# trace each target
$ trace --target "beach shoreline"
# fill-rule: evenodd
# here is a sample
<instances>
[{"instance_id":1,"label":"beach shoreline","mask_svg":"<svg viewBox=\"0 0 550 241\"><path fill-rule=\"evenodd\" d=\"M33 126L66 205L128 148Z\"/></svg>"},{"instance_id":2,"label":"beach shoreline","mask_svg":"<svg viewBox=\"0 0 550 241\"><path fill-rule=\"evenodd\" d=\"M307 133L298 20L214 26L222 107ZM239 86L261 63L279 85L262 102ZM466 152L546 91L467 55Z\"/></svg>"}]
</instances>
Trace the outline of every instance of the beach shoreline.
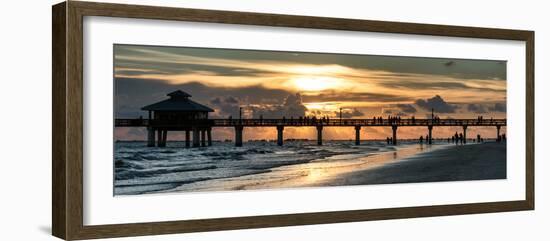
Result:
<instances>
[{"instance_id":1,"label":"beach shoreline","mask_svg":"<svg viewBox=\"0 0 550 241\"><path fill-rule=\"evenodd\" d=\"M396 146L386 146L381 144L344 147L339 144L332 147L309 145L305 147L296 147L289 149L281 149L270 154L270 159L241 159L234 155L235 160L226 162L207 162L199 165L189 166L183 171L181 164L188 163L185 157L194 153L182 153L181 162L170 161L159 163L155 160L148 161L154 168L142 170L138 165L136 172L141 175L152 173L178 178L182 174L185 181L162 181L142 186L116 186L117 195L134 194L211 192L243 190L275 190L299 188L381 184L430 182L480 180L502 179L506 178L506 144L493 142L477 143L458 145L441 142L433 145L406 143ZM252 163L259 169L251 169L233 176L217 178L204 178L196 174L211 175L226 175L223 165L248 165ZM295 151L303 152L303 148L309 148L308 153L316 153L317 159L301 155L305 160L288 162L285 157L293 156ZM246 154L250 158L261 158L265 156L260 149L259 154ZM119 168L140 164L144 161L135 161L124 164ZM175 167L174 174L169 174L164 166ZM166 150L164 154L170 156L180 149ZM132 184L133 179L119 181ZM330 148L332 154L324 153ZM244 150L237 153L250 153ZM118 174L123 178L124 171ZM186 150L182 151L202 151L200 150Z\"/></svg>"},{"instance_id":2,"label":"beach shoreline","mask_svg":"<svg viewBox=\"0 0 550 241\"><path fill-rule=\"evenodd\" d=\"M413 183L428 182L461 181L506 179L506 143L487 142L486 143L463 145L452 145L436 150L428 152L424 152L414 156L376 168L352 172L332 179L327 180L320 185L326 186L362 185L373 184Z\"/></svg>"},{"instance_id":3,"label":"beach shoreline","mask_svg":"<svg viewBox=\"0 0 550 241\"><path fill-rule=\"evenodd\" d=\"M435 145L427 145L413 144L400 147L395 150L374 154L355 161L333 162L317 162L278 167L271 170L279 176L287 174L288 178L277 178L271 172L254 175L217 180L213 182L197 183L191 187L181 187L170 191L212 191L286 189L300 188L387 184L483 180L506 179L506 143L487 142L462 145L445 144Z\"/></svg>"},{"instance_id":4,"label":"beach shoreline","mask_svg":"<svg viewBox=\"0 0 550 241\"><path fill-rule=\"evenodd\" d=\"M359 156L361 157L348 156L348 154L338 155L328 157L301 164L287 165L273 168L268 172L231 178L211 180L184 185L162 192L186 192L219 191L242 190L277 189L282 189L308 187L318 187L348 185L350 184L331 183L330 179L337 181L342 177L358 171L363 171L385 166L394 162L398 162L403 159L412 157L421 153L442 149L450 145L441 143L432 145L408 144L390 148L384 152L380 152Z\"/></svg>"}]
</instances>

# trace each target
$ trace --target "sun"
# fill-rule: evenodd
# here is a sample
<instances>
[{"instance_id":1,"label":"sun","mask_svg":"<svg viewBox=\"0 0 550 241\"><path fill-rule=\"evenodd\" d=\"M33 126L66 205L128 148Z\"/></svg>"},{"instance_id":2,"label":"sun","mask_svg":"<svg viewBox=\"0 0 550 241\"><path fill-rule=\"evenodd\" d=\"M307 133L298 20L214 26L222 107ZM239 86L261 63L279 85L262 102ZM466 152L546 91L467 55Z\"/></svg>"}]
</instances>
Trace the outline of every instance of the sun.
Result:
<instances>
[{"instance_id":1,"label":"sun","mask_svg":"<svg viewBox=\"0 0 550 241\"><path fill-rule=\"evenodd\" d=\"M321 91L330 89L334 89L344 87L345 85L344 81L338 78L322 76L299 76L301 77L296 77L292 79L292 83L293 87L300 91L310 91L312 92L317 91Z\"/></svg>"}]
</instances>

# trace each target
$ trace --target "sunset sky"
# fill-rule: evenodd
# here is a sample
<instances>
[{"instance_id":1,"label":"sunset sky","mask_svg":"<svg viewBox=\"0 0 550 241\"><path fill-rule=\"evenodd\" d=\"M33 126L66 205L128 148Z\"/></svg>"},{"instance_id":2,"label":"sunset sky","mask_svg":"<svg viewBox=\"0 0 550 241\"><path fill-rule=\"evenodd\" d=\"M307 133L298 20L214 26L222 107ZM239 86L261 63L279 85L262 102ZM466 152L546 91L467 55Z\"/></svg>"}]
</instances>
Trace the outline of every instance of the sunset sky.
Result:
<instances>
[{"instance_id":1,"label":"sunset sky","mask_svg":"<svg viewBox=\"0 0 550 241\"><path fill-rule=\"evenodd\" d=\"M486 118L506 118L506 61L429 58L359 55L198 48L114 45L115 116L119 118L146 117L147 113L140 110L144 106L167 98L165 94L179 89L191 94L193 100L215 109L210 118L238 117L239 107L243 107L245 118L272 118L308 116L323 116L336 117L341 107L345 118L370 118L377 116L399 115L403 118L426 118L433 108L440 118L475 118L481 114ZM115 128L115 139L126 140L142 140L146 137L144 128ZM256 128L243 134L245 139L276 139L276 128ZM324 138L329 139L352 139L354 128L325 128ZM285 138L315 138L315 128L285 128ZM392 128L362 128L362 135L368 139L380 139L390 135ZM399 138L416 138L428 131L423 127L403 127L398 130ZM213 139L233 139L233 130L229 128L214 128ZM471 137L477 133L487 137L494 137L495 128L478 128L472 127L469 132ZM434 137L447 137L460 129L447 127L434 128ZM181 133L169 133L169 139L181 139Z\"/></svg>"}]
</instances>

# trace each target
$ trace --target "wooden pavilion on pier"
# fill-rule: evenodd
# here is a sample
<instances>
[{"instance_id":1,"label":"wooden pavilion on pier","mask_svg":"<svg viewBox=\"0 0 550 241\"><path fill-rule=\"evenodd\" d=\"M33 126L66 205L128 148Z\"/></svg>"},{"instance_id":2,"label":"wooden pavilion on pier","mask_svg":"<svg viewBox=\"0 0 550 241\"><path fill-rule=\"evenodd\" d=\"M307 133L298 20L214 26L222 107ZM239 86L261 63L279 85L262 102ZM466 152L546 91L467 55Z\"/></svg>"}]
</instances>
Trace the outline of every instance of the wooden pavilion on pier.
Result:
<instances>
[{"instance_id":1,"label":"wooden pavilion on pier","mask_svg":"<svg viewBox=\"0 0 550 241\"><path fill-rule=\"evenodd\" d=\"M168 131L185 131L185 142L186 146L190 146L190 135L193 134L192 145L194 147L212 145L212 137L211 133L212 127L209 123L208 118L208 114L214 110L206 106L196 102L190 99L191 95L181 90L177 90L168 94L169 98L165 100L143 107L142 110L148 111L148 117L147 126L148 134L147 138L148 142L148 146L155 146L155 132L157 137L156 140L157 146L162 147L166 146Z\"/></svg>"}]
</instances>

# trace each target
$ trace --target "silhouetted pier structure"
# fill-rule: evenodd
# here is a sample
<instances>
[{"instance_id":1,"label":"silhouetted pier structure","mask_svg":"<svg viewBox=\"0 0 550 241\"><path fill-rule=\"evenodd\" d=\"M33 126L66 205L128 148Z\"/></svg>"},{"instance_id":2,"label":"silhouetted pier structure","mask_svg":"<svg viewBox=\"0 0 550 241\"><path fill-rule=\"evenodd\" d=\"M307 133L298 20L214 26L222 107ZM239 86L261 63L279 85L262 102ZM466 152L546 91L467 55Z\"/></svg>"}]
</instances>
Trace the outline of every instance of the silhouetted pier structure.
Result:
<instances>
[{"instance_id":1,"label":"silhouetted pier structure","mask_svg":"<svg viewBox=\"0 0 550 241\"><path fill-rule=\"evenodd\" d=\"M208 119L208 113L215 110L188 99L192 96L180 90L167 94L170 98L142 108L142 110L148 111L148 118L125 119L119 118L115 119L115 127L142 127L147 128L148 132L147 140L148 146L157 146L162 147L166 146L168 131L185 131L185 143L187 147L191 146L191 132L192 134L192 147L212 146L212 128L221 127L232 127L235 131L235 146L242 146L244 128L265 127L275 127L277 131L277 145L283 145L285 127L315 127L317 131L317 144L322 146L323 136L323 129L327 127L353 127L355 131L355 144L359 145L361 141L361 127L392 127L392 144L397 145L397 130L401 127L427 127L428 133L427 143L432 144L432 132L434 127L453 126L463 127L463 138L467 141L467 128L473 126L496 127L496 139L500 140L500 130L502 126L506 126L506 119L442 119L438 118L424 119L417 119L413 118L405 119L398 118L384 119L380 118L364 119L320 118L299 118L263 119L231 119Z\"/></svg>"},{"instance_id":2,"label":"silhouetted pier structure","mask_svg":"<svg viewBox=\"0 0 550 241\"><path fill-rule=\"evenodd\" d=\"M193 146L200 146L196 143L204 143L204 131L208 132L208 145L211 145L211 129L217 127L233 127L235 130L235 146L242 146L242 139L244 128L265 127L275 127L277 130L277 144L282 146L284 138L284 131L285 127L315 127L317 130L317 143L322 146L322 135L324 128L333 127L353 127L355 131L355 144L359 145L361 140L360 131L362 127L392 127L392 144L397 144L397 129L401 127L426 127L428 131L428 138L427 142L431 145L433 127L454 126L462 127L464 139L467 139L467 128L475 126L488 127L496 127L496 137L500 136L500 130L502 126L506 126L506 119L486 119L482 120L472 119L441 119L437 121L430 119L404 119L391 121L386 119L381 120L365 119L348 119L308 120L288 119L284 119L212 119L180 121L137 119L115 119L115 127L144 127L151 129L164 131L163 138L160 146L165 145L165 134L167 130L173 130L186 131L186 143L189 143L189 132L193 131Z\"/></svg>"},{"instance_id":3,"label":"silhouetted pier structure","mask_svg":"<svg viewBox=\"0 0 550 241\"><path fill-rule=\"evenodd\" d=\"M208 113L215 111L212 109L189 99L191 95L180 90L166 94L171 98L143 107L142 110L148 111L148 119L141 118L132 120L119 119L115 120L115 126L142 126L147 128L148 132L147 140L150 147L155 146L155 132L157 135L157 146L162 147L166 146L168 131L185 131L186 135L186 146L190 146L190 134L192 131L193 137L192 147L212 145L211 128L208 118Z\"/></svg>"}]
</instances>

